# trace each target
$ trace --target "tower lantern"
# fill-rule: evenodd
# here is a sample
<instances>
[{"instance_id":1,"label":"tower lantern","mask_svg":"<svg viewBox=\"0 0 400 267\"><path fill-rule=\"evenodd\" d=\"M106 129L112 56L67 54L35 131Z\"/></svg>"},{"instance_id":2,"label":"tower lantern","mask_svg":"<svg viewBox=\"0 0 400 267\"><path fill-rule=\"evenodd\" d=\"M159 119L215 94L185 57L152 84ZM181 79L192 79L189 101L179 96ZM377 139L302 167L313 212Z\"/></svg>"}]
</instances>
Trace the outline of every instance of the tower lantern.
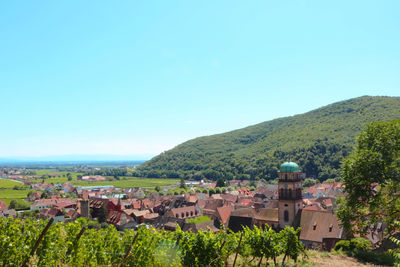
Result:
<instances>
[{"instance_id":1,"label":"tower lantern","mask_svg":"<svg viewBox=\"0 0 400 267\"><path fill-rule=\"evenodd\" d=\"M283 228L286 226L292 226L294 219L297 214L302 208L302 174L299 167L296 163L292 162L284 162L280 167L278 187L279 192L279 227Z\"/></svg>"}]
</instances>

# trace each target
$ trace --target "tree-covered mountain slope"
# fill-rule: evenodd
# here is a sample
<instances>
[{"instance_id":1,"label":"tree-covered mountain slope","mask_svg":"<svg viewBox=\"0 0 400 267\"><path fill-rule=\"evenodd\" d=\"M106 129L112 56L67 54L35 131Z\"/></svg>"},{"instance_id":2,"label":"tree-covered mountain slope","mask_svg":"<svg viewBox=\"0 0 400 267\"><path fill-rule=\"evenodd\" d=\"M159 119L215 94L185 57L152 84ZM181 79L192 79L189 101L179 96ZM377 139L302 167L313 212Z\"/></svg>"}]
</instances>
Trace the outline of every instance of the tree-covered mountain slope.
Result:
<instances>
[{"instance_id":1,"label":"tree-covered mountain slope","mask_svg":"<svg viewBox=\"0 0 400 267\"><path fill-rule=\"evenodd\" d=\"M388 121L400 118L400 97L375 97L365 96L331 104L303 114L276 119L226 133L196 138L181 144L176 147L157 156L139 167L138 171L141 176L154 177L179 177L200 179L205 178L216 179L220 177L228 179L271 179L276 178L279 164L290 159L298 163L307 176L324 180L328 178L338 178L341 160L349 154L354 144L354 139L367 123L374 121Z\"/></svg>"}]
</instances>

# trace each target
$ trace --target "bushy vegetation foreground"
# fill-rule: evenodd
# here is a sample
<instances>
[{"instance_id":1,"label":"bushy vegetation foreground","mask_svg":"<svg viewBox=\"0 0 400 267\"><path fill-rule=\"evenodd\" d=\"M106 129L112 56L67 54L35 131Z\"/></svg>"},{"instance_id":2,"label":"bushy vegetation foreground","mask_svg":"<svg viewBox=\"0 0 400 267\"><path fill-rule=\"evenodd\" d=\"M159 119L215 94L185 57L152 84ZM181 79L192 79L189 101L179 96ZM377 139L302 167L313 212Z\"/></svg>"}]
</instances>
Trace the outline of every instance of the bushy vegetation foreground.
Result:
<instances>
[{"instance_id":1,"label":"bushy vegetation foreground","mask_svg":"<svg viewBox=\"0 0 400 267\"><path fill-rule=\"evenodd\" d=\"M55 223L50 226L40 243L38 241L49 221L42 221L11 219L0 219L0 266L21 266L25 265L48 266L124 266L224 266L228 260L232 264L236 261L236 257L262 264L267 259L274 261L278 264L289 259L297 260L299 254L303 251L303 247L298 238L298 230L288 227L278 233L269 228L261 229L256 227L252 229L246 229L242 232L234 233L223 230L215 234L210 231L206 231L195 233L178 230L174 232L165 231L142 227L135 231L131 230L120 232L111 226L99 227L91 222L84 219L79 219L70 223Z\"/></svg>"}]
</instances>

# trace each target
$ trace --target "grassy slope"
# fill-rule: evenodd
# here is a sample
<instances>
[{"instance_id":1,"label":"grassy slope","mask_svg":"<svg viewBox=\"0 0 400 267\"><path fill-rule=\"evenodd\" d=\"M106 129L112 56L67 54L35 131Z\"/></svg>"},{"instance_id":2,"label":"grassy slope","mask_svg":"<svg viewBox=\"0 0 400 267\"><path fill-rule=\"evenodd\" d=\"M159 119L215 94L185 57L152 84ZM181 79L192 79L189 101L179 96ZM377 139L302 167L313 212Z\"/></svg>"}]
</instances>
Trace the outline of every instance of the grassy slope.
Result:
<instances>
[{"instance_id":1,"label":"grassy slope","mask_svg":"<svg viewBox=\"0 0 400 267\"><path fill-rule=\"evenodd\" d=\"M373 265L360 262L356 259L339 253L333 252L322 252L314 250L308 250L306 251L308 258L304 257L301 253L296 264L293 260L287 260L284 266L291 267L350 267L369 266L373 266ZM257 266L258 260L256 259L252 262L248 262L239 256L235 265L240 267L249 266ZM271 266L275 266L271 259L268 261L264 259L261 266L267 266L267 262ZM234 260L234 254L229 257L228 263L232 265ZM276 262L280 264L282 260L282 256L279 256Z\"/></svg>"},{"instance_id":2,"label":"grassy slope","mask_svg":"<svg viewBox=\"0 0 400 267\"><path fill-rule=\"evenodd\" d=\"M231 173L235 175L244 173L251 174L251 168L259 169L258 173L260 175L260 168L272 168L271 163L275 167L280 163L290 158L299 162L302 168L305 168L309 175L318 176L323 170L323 164L332 169L325 172L335 174L333 169L338 169L339 162L346 156L354 143L354 138L363 128L366 123L373 121L384 121L396 119L400 119L400 97L361 97L332 104L307 113L273 120L226 133L192 139L162 154L143 164L138 168L145 174L154 170L163 172L170 171L192 173L212 168L222 173ZM325 158L324 151L329 148L329 157L334 159L333 163ZM272 176L277 174L269 170L263 175ZM260 164L254 161L261 159L266 162ZM310 159L312 155L316 159Z\"/></svg>"}]
</instances>

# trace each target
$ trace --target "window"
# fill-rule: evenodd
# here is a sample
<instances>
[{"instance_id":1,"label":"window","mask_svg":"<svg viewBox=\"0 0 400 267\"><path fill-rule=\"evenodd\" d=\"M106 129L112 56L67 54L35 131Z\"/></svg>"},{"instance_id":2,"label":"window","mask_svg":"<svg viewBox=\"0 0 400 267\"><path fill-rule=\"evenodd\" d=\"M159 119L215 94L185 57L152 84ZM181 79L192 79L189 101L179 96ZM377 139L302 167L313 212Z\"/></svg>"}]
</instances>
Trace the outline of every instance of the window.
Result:
<instances>
[{"instance_id":1,"label":"window","mask_svg":"<svg viewBox=\"0 0 400 267\"><path fill-rule=\"evenodd\" d=\"M286 207L288 207L288 204L283 205Z\"/></svg>"},{"instance_id":2,"label":"window","mask_svg":"<svg viewBox=\"0 0 400 267\"><path fill-rule=\"evenodd\" d=\"M284 212L284 221L287 222L289 221L289 213L286 209Z\"/></svg>"},{"instance_id":3,"label":"window","mask_svg":"<svg viewBox=\"0 0 400 267\"><path fill-rule=\"evenodd\" d=\"M179 218L179 214L176 214L176 218Z\"/></svg>"},{"instance_id":4,"label":"window","mask_svg":"<svg viewBox=\"0 0 400 267\"><path fill-rule=\"evenodd\" d=\"M189 216L189 212L186 212L186 216L188 217Z\"/></svg>"},{"instance_id":5,"label":"window","mask_svg":"<svg viewBox=\"0 0 400 267\"><path fill-rule=\"evenodd\" d=\"M329 232L332 232L333 225L331 223L329 227Z\"/></svg>"},{"instance_id":6,"label":"window","mask_svg":"<svg viewBox=\"0 0 400 267\"><path fill-rule=\"evenodd\" d=\"M181 216L183 219L184 217L184 213L182 211Z\"/></svg>"},{"instance_id":7,"label":"window","mask_svg":"<svg viewBox=\"0 0 400 267\"><path fill-rule=\"evenodd\" d=\"M289 189L289 197L292 197L292 189Z\"/></svg>"},{"instance_id":8,"label":"window","mask_svg":"<svg viewBox=\"0 0 400 267\"><path fill-rule=\"evenodd\" d=\"M192 212L191 210L190 215L193 216L193 211Z\"/></svg>"},{"instance_id":9,"label":"window","mask_svg":"<svg viewBox=\"0 0 400 267\"><path fill-rule=\"evenodd\" d=\"M318 224L314 223L313 228L313 230L316 230L317 225Z\"/></svg>"}]
</instances>

